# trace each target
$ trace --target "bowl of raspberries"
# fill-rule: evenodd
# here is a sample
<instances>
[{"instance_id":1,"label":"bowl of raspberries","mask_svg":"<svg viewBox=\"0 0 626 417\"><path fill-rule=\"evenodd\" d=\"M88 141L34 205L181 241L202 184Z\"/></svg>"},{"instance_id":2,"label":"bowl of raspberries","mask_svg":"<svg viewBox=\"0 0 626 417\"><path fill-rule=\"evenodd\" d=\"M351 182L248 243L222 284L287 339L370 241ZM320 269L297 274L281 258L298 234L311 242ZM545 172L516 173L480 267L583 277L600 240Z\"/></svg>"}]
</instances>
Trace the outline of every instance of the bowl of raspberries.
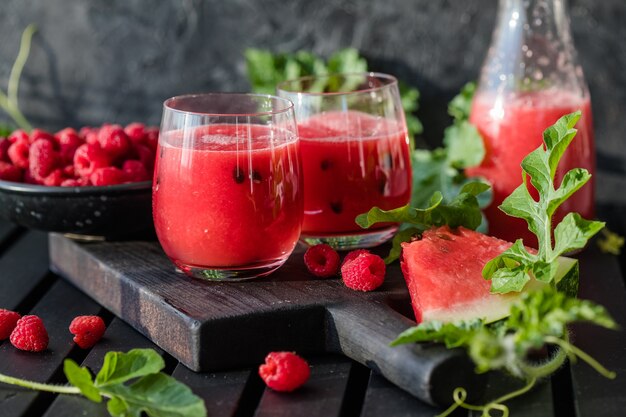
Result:
<instances>
[{"instance_id":1,"label":"bowl of raspberries","mask_svg":"<svg viewBox=\"0 0 626 417\"><path fill-rule=\"evenodd\" d=\"M25 227L47 231L111 238L132 236L140 232L152 230L151 197L151 183L158 137L158 128L145 126L140 123L132 123L124 127L114 124L105 124L99 127L67 128L55 133L34 129L29 133L22 130L13 131L7 138L0 137L0 217Z\"/></svg>"}]
</instances>

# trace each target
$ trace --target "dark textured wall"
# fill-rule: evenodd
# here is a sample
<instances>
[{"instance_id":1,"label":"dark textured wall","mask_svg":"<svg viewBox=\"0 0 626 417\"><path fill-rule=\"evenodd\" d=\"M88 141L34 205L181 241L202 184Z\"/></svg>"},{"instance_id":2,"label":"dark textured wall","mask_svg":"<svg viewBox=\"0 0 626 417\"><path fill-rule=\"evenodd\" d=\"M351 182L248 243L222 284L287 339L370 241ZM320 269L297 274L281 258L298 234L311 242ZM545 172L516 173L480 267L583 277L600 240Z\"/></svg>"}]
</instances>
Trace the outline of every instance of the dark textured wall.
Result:
<instances>
[{"instance_id":1,"label":"dark textured wall","mask_svg":"<svg viewBox=\"0 0 626 417\"><path fill-rule=\"evenodd\" d=\"M309 49L325 56L346 45L356 47L367 57L373 69L393 73L422 91L420 116L425 126L425 140L432 145L439 143L442 129L449 121L446 115L446 104L464 82L476 78L487 49L496 10L497 0L356 0L350 1L275 0L0 0L0 85L5 86L23 28L32 21L40 27L23 78L20 106L36 125L51 129L102 123L106 121L124 123L136 120L154 124L159 123L162 100L180 93L207 91L247 91L242 50L251 46L286 51ZM570 0L570 7L574 37L592 94L600 166L598 196L599 202L626 201L626 145L626 117L620 115L626 108L626 4L623 0Z\"/></svg>"}]
</instances>

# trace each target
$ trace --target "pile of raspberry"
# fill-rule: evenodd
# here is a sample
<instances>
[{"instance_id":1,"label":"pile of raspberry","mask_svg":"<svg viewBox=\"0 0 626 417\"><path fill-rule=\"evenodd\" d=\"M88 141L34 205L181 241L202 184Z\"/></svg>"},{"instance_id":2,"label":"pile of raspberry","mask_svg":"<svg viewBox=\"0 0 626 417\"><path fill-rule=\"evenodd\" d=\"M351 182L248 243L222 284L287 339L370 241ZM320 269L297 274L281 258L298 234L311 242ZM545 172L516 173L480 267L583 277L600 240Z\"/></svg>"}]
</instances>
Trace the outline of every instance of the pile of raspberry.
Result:
<instances>
[{"instance_id":1,"label":"pile of raspberry","mask_svg":"<svg viewBox=\"0 0 626 417\"><path fill-rule=\"evenodd\" d=\"M66 128L54 134L36 128L29 134L22 130L16 130L7 138L0 138L0 180L19 182L50 186L102 186L151 180L158 138L158 128L147 127L140 123L132 123L125 127L113 124L105 124L98 128L92 127L84 127L77 131L71 128Z\"/></svg>"}]
</instances>

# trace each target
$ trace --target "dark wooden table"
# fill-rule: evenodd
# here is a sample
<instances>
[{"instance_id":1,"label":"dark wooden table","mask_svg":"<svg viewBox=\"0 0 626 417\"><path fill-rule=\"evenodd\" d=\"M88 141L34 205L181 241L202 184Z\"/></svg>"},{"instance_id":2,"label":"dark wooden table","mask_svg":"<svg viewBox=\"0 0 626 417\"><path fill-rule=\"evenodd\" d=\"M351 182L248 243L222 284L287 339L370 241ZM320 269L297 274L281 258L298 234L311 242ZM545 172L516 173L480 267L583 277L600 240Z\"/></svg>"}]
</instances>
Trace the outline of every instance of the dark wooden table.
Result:
<instances>
[{"instance_id":1,"label":"dark wooden table","mask_svg":"<svg viewBox=\"0 0 626 417\"><path fill-rule=\"evenodd\" d=\"M97 370L108 350L127 350L140 347L152 347L164 354L167 372L187 384L205 400L209 416L432 416L440 411L419 401L361 365L342 356L322 355L307 358L312 366L312 377L301 390L290 394L279 394L265 388L255 369L234 369L227 372L197 374L189 370L89 297L49 270L47 234L40 232L28 231L0 221L0 307L43 317L51 337L48 351L36 354L21 352L13 348L8 341L0 342L0 373L42 382L65 383L61 365L66 357ZM510 402L511 416L581 416L600 416L615 417L626 414L626 339L623 332L612 332L588 326L579 326L574 329L577 345L619 374L616 380L609 381L598 375L583 363L569 364L550 380L545 381L524 397ZM74 396L58 396L26 390L0 384L0 416L108 416L105 406ZM599 255L582 265L584 279L581 285L581 294L585 297L601 301L622 325L626 327L626 294L617 261L609 256ZM108 326L104 339L90 350L83 350L74 345L67 328L73 316L97 314L104 318ZM508 383L497 376L492 376L489 389L496 391ZM453 415L463 416L468 414L460 412ZM255 343L250 339L241 343Z\"/></svg>"}]
</instances>

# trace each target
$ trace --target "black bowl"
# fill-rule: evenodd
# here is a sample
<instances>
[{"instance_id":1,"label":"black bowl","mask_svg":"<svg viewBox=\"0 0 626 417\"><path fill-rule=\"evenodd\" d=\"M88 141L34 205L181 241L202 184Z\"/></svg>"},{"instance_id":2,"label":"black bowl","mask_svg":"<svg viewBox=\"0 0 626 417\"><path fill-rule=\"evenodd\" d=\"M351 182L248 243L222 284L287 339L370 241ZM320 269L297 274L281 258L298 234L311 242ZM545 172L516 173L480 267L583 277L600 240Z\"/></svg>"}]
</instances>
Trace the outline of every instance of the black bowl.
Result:
<instances>
[{"instance_id":1,"label":"black bowl","mask_svg":"<svg viewBox=\"0 0 626 417\"><path fill-rule=\"evenodd\" d=\"M153 226L151 196L151 182L149 181L108 186L54 187L19 183L0 180L0 217L25 227L44 231L117 239L142 235L149 235L153 233Z\"/></svg>"}]
</instances>

